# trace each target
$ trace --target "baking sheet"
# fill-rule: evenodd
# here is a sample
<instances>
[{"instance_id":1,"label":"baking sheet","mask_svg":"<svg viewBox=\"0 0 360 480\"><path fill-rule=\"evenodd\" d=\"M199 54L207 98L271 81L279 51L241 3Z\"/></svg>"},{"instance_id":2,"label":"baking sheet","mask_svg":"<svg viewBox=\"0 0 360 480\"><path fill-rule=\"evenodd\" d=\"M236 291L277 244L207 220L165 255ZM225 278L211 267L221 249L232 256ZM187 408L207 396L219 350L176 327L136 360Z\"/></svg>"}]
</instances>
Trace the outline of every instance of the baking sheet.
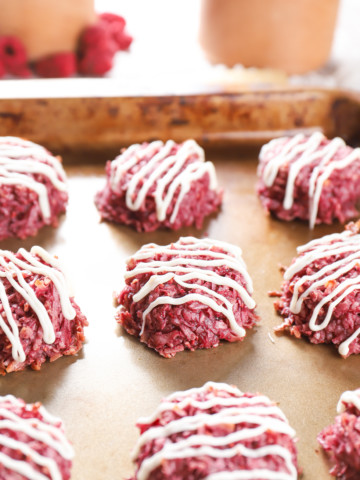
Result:
<instances>
[{"instance_id":1,"label":"baking sheet","mask_svg":"<svg viewBox=\"0 0 360 480\"><path fill-rule=\"evenodd\" d=\"M86 79L63 79L56 89L52 82L37 84L38 80L18 80L12 89L8 83L2 84L0 103L0 136L10 135L28 138L52 150L81 151L88 150L101 152L105 149L156 139L166 140L170 138L178 142L192 138L208 146L218 146L259 144L276 136L321 130L328 137L340 136L350 143L360 143L359 127L360 121L360 93L322 88L283 88L230 91L218 88L211 92L188 92L146 95L139 93L130 97L123 89L113 89L109 79L102 79L101 86L90 90ZM37 86L38 96L30 86ZM20 94L33 95L24 99Z\"/></svg>"},{"instance_id":2,"label":"baking sheet","mask_svg":"<svg viewBox=\"0 0 360 480\"><path fill-rule=\"evenodd\" d=\"M39 373L30 370L10 374L0 380L0 395L10 393L23 398L28 402L41 401L50 411L64 420L68 436L76 451L72 480L91 480L125 478L133 473L129 455L138 435L135 425L137 417L151 414L162 398L174 391L199 386L209 380L236 384L242 391L261 392L279 403L298 435L299 463L304 473L303 479L329 479L327 463L316 442L316 434L334 419L338 399L343 390L359 388L360 356L343 360L331 346L314 346L286 335L276 336L272 328L280 323L267 292L279 288L281 281L278 264L288 265L295 253L295 247L321 235L343 230L341 226L318 227L312 233L304 222L282 223L265 215L255 194L256 152L239 150L210 152L207 156L215 162L220 183L225 189L224 202L220 213L211 217L200 232L190 228L178 232L164 231L147 234L136 233L128 228L100 222L93 201L94 194L104 184L104 156L99 163L85 164L78 158L63 157L69 180L70 199L67 214L62 218L58 229L46 228L36 237L25 241L12 240L2 242L0 247L13 250L38 244L59 256L72 285L76 301L88 318L90 325L86 330L87 342L78 357L61 358L52 364L45 364ZM224 343L212 350L179 353L172 359L164 359L124 332L115 322L111 292L121 290L123 283L124 259L148 242L167 244L184 235L207 236L227 241L242 247L243 255L254 283L254 296L261 322L241 343Z\"/></svg>"}]
</instances>

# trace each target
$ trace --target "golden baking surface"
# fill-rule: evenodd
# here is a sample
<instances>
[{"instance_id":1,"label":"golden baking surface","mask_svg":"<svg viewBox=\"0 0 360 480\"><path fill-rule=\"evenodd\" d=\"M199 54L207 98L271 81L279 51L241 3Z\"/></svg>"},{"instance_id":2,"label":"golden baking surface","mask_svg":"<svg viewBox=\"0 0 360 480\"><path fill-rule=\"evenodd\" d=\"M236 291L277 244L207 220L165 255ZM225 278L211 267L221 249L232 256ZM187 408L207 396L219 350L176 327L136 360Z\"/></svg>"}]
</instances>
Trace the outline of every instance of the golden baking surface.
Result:
<instances>
[{"instance_id":1,"label":"golden baking surface","mask_svg":"<svg viewBox=\"0 0 360 480\"><path fill-rule=\"evenodd\" d=\"M215 162L220 184L225 188L224 203L220 212L210 218L200 233L190 228L178 232L162 231L142 235L122 226L99 222L99 216L93 202L94 195L103 186L105 157L98 163L89 164L91 158L85 156L86 164L64 155L65 166L69 179L70 201L67 213L62 218L58 229L46 228L35 239L3 241L0 248L16 250L21 246L29 248L36 243L58 255L70 280L76 300L91 324L86 330L87 342L79 356L62 358L51 364L45 364L39 373L30 370L10 374L0 379L0 395L10 393L23 398L28 402L41 401L51 412L64 420L69 438L73 443L76 452L72 480L93 480L129 477L133 470L129 456L139 434L134 425L138 417L151 414L162 398L174 391L200 386L209 380L236 384L242 391L261 392L279 403L298 435L299 463L304 472L303 480L329 480L328 466L316 440L317 432L334 420L337 402L342 391L359 387L360 358L355 356L343 360L332 346L316 345L284 335L277 336L272 329L282 321L274 312L272 301L266 292L280 288L279 264L288 265L295 254L295 247L315 237L342 230L342 226L318 227L311 233L306 222L283 223L265 215L255 193L257 151L238 151L220 150L207 156ZM166 244L176 240L181 235L208 236L241 246L248 269L254 283L254 296L261 322L242 342L222 344L216 349L179 353L172 359L164 359L123 331L115 322L111 294L123 287L124 260L147 242Z\"/></svg>"}]
</instances>

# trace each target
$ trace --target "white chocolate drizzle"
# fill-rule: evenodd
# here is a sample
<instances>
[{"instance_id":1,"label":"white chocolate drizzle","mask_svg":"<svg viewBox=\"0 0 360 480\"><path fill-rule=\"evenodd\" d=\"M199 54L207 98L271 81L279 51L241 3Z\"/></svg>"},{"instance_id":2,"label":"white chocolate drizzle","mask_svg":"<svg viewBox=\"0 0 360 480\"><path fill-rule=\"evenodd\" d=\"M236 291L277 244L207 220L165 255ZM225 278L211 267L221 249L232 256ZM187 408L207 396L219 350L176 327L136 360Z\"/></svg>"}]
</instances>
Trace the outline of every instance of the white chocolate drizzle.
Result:
<instances>
[{"instance_id":1,"label":"white chocolate drizzle","mask_svg":"<svg viewBox=\"0 0 360 480\"><path fill-rule=\"evenodd\" d=\"M246 306L250 309L254 309L256 305L250 294L253 290L251 279L247 271L246 266L241 256L241 249L223 242L209 239L197 239L193 237L182 237L174 244L163 247L155 244L149 244L142 247L129 261L147 260L149 261L139 261L133 269L126 272L124 277L128 279L143 274L151 274L150 278L133 297L133 302L139 302L148 295L159 285L174 281L189 292L180 297L160 296L148 305L147 309L143 313L140 335L144 332L146 325L146 317L156 306L164 304L179 305L189 302L196 301L220 313L226 317L233 332L241 338L245 336L245 329L237 323L233 311L233 305L226 297L197 282L209 282L216 285L229 287L236 291ZM219 274L209 269L214 267L226 267L241 273L246 283L246 288L231 278ZM152 260L158 254L164 254L173 258L166 260ZM222 249L225 253L213 250L213 247ZM212 259L201 258L205 256Z\"/></svg>"},{"instance_id":2,"label":"white chocolate drizzle","mask_svg":"<svg viewBox=\"0 0 360 480\"><path fill-rule=\"evenodd\" d=\"M312 241L298 248L300 255L284 273L284 279L291 282L293 277L302 270L318 260L334 256L346 255L322 267L314 273L302 276L295 281L292 286L293 292L289 307L290 311L294 314L299 314L304 301L309 298L313 292L320 288L324 288L328 285L335 287L319 301L314 308L309 321L309 328L315 332L325 329L331 321L333 312L337 305L345 298L353 292L360 289L360 275L347 277L360 263L360 235L347 230L340 234L333 234ZM349 345L360 335L360 327L353 334L340 344L338 350L341 356L346 356L349 352ZM318 318L321 311L322 313L327 305L327 309L323 320L319 323ZM308 282L307 288L302 287Z\"/></svg>"},{"instance_id":3,"label":"white chocolate drizzle","mask_svg":"<svg viewBox=\"0 0 360 480\"><path fill-rule=\"evenodd\" d=\"M0 316L0 327L8 338L12 346L12 357L17 362L24 362L26 358L21 342L18 326L12 313L12 307L9 302L8 296L4 284L5 278L11 285L24 299L29 305L38 319L43 331L43 338L45 343L52 344L55 340L55 333L53 325L49 316L42 302L37 298L34 290L27 282L24 273L28 272L49 278L53 283L59 294L62 311L65 318L71 320L75 318L76 313L71 303L65 278L62 272L58 270L59 266L58 261L39 246L34 246L29 253L21 247L18 252L25 260L18 258L15 254L9 251L0 250L0 301L3 308L3 312ZM37 256L50 265L46 265L35 257Z\"/></svg>"},{"instance_id":4,"label":"white chocolate drizzle","mask_svg":"<svg viewBox=\"0 0 360 480\"><path fill-rule=\"evenodd\" d=\"M341 413L345 412L347 404L349 406L353 406L358 410L360 411L360 389L357 389L353 391L347 391L343 392L341 396L337 405L337 413Z\"/></svg>"},{"instance_id":5,"label":"white chocolate drizzle","mask_svg":"<svg viewBox=\"0 0 360 480\"><path fill-rule=\"evenodd\" d=\"M260 459L272 454L280 459L286 468L286 472L277 472L275 477L273 471L265 467L257 470L238 470L231 472L230 479L253 479L261 478L271 480L275 479L292 480L297 479L297 471L292 459L291 452L287 449L279 445L267 445L257 448L246 447L243 443L270 431L286 435L293 439L296 433L289 425L283 412L265 396L256 396L248 398L236 388L225 384L218 384L209 381L201 388L193 389L183 392L177 392L166 398L151 417L138 420L139 425L150 425L155 422L161 426L152 426L141 435L135 447L133 455L134 462L146 443L159 439L164 439L163 448L142 462L137 473L138 480L145 480L149 478L150 474L166 460L204 456L209 456L213 458L229 458L239 455L255 459ZM239 425L246 423L247 427L219 436L204 435L196 432L207 426ZM160 420L164 412L173 412L180 415L188 405L201 410L193 415L185 415L162 426ZM228 472L221 471L208 475L205 479L222 479ZM195 432L172 443L170 439L171 435L184 433ZM196 400L191 396L198 393L210 394L207 400ZM224 407L215 413L202 413L215 406ZM224 391L233 396L224 396Z\"/></svg>"},{"instance_id":6,"label":"white chocolate drizzle","mask_svg":"<svg viewBox=\"0 0 360 480\"><path fill-rule=\"evenodd\" d=\"M205 160L203 149L193 140L188 140L181 144L175 154L170 153L177 144L170 139L166 144L158 140L147 145L133 145L126 150L111 163L110 185L113 191L116 192L123 177L129 176L125 200L127 207L133 211L139 210L143 204L147 195L151 190L156 206L156 213L158 221L164 221L169 207L178 191L178 195L170 219L170 223L174 223L184 197L190 190L192 182L208 174L210 182L209 188L214 190L218 187L214 165L210 162ZM150 157L149 161L143 162L146 157ZM129 173L134 168L133 174Z\"/></svg>"},{"instance_id":7,"label":"white chocolate drizzle","mask_svg":"<svg viewBox=\"0 0 360 480\"><path fill-rule=\"evenodd\" d=\"M37 452L31 445L34 441L40 442L56 451L62 457L67 460L71 460L74 455L73 449L63 433L61 420L49 414L43 406L40 406L39 411L43 418L41 419L32 417L26 418L22 418L9 408L18 408L22 410L25 402L10 395L0 397L0 441L0 445L14 451L19 451L25 456L31 459L39 468L44 467L48 472L48 476L43 474L38 470L33 467L30 463L12 458L10 455L0 452L0 464L11 471L31 480L62 480L63 477L57 464L53 458L44 455ZM22 440L16 440L2 432L6 430L22 433L30 437L29 443ZM26 407L31 413L31 405Z\"/></svg>"},{"instance_id":8,"label":"white chocolate drizzle","mask_svg":"<svg viewBox=\"0 0 360 480\"><path fill-rule=\"evenodd\" d=\"M283 209L288 210L292 208L294 200L294 189L297 177L305 166L314 166L309 181L309 220L310 228L314 228L316 221L321 194L324 185L334 170L340 170L345 168L355 161L360 159L360 148L354 149L343 158L339 160L333 160L339 151L346 149L346 144L341 138L337 137L332 140L322 147L321 142L328 140L321 132L316 132L307 138L304 134L298 134L291 138L286 142L286 138L278 138L271 141L262 147L259 158L261 162L265 162L265 166L259 165L258 173L262 178L267 187L271 187L274 183L280 169L284 165L289 165L289 167L283 204Z\"/></svg>"},{"instance_id":9,"label":"white chocolate drizzle","mask_svg":"<svg viewBox=\"0 0 360 480\"><path fill-rule=\"evenodd\" d=\"M0 137L0 185L19 185L33 191L38 195L40 211L45 221L51 217L51 209L47 190L44 184L36 180L31 174L38 174L47 178L57 190L65 192L67 189L65 172L59 160L51 155L42 147L32 142L14 137Z\"/></svg>"}]
</instances>

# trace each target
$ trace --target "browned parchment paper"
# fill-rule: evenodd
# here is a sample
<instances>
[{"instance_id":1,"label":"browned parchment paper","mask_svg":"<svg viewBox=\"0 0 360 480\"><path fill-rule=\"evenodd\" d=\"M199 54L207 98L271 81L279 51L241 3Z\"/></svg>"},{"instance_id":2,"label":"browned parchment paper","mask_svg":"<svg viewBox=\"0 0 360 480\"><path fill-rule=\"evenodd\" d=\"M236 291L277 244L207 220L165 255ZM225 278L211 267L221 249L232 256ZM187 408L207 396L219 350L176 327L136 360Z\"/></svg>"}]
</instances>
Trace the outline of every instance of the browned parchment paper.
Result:
<instances>
[{"instance_id":1,"label":"browned parchment paper","mask_svg":"<svg viewBox=\"0 0 360 480\"><path fill-rule=\"evenodd\" d=\"M53 413L63 419L76 452L72 479L77 480L124 479L132 473L130 452L139 434L134 425L138 417L152 412L162 397L174 391L199 386L209 380L233 383L244 391L261 392L279 403L298 435L299 462L304 472L304 480L329 479L328 467L316 441L316 434L334 419L336 404L342 391L360 387L359 356L343 360L332 347L310 345L307 341L273 334L273 327L281 323L266 292L279 288L281 281L278 264L288 265L295 253L296 246L318 236L343 229L339 226L318 228L311 234L306 223L282 223L265 215L254 192L256 165L256 154L220 151L209 156L215 161L220 183L225 189L224 203L221 212L211 218L200 233L191 228L176 232L164 231L141 235L125 227L100 222L93 201L94 194L104 183L104 157L101 163L89 165L72 162L65 165L69 177L70 201L67 214L62 219L59 229L46 228L37 237L24 241L4 241L0 246L12 250L39 244L60 257L71 282L76 300L87 316L90 324L86 331L87 342L79 357L61 358L54 363L44 365L40 372L28 371L10 374L0 380L0 394L12 393L30 402L40 400ZM174 241L181 235L207 235L240 245L254 284L257 311L262 321L241 343L225 343L215 349L180 353L173 359L164 359L122 331L113 319L112 292L121 289L123 283L124 259L148 242L167 243Z\"/></svg>"}]
</instances>

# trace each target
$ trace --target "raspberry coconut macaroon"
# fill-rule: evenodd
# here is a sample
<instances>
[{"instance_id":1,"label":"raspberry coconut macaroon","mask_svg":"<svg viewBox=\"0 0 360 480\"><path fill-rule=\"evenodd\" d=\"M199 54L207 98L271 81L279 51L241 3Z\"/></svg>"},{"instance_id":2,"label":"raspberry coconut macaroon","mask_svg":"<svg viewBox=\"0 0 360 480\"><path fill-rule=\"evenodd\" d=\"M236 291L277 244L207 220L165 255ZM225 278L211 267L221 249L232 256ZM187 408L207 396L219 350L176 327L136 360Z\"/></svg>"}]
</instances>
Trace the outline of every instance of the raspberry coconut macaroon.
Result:
<instances>
[{"instance_id":1,"label":"raspberry coconut macaroon","mask_svg":"<svg viewBox=\"0 0 360 480\"><path fill-rule=\"evenodd\" d=\"M201 229L205 217L217 210L222 201L222 191L218 188L214 165L210 161L205 161L203 149L193 140L188 140L181 144L169 140L165 144L161 141L133 145L121 153L115 160L107 163L106 170L107 179L104 189L96 194L95 203L103 219L131 226L138 231L150 232L162 227L176 230L182 227L194 225Z\"/></svg>"},{"instance_id":2,"label":"raspberry coconut macaroon","mask_svg":"<svg viewBox=\"0 0 360 480\"><path fill-rule=\"evenodd\" d=\"M347 391L342 394L338 403L337 408L338 416L335 417L334 424L330 425L322 430L318 436L318 441L328 455L332 465L330 474L341 480L355 480L360 478L360 389L353 391Z\"/></svg>"},{"instance_id":3,"label":"raspberry coconut macaroon","mask_svg":"<svg viewBox=\"0 0 360 480\"><path fill-rule=\"evenodd\" d=\"M295 432L290 426L282 410L265 396L243 393L237 388L228 384L208 382L202 387L174 393L163 400L151 416L139 419L137 424L141 435L133 451L133 460L136 466L135 475L129 480L181 480L189 478L199 480L245 480L249 479L286 480L297 480L297 453L295 443Z\"/></svg>"},{"instance_id":4,"label":"raspberry coconut macaroon","mask_svg":"<svg viewBox=\"0 0 360 480\"><path fill-rule=\"evenodd\" d=\"M87 320L69 294L65 278L56 259L40 247L32 247L30 253L22 248L15 254L9 251L0 250L0 375L15 371L23 370L28 366L35 370L39 370L41 366L47 359L53 361L64 355L74 355L81 349L84 339L83 327L87 325Z\"/></svg>"},{"instance_id":5,"label":"raspberry coconut macaroon","mask_svg":"<svg viewBox=\"0 0 360 480\"><path fill-rule=\"evenodd\" d=\"M277 294L280 298L275 304L275 308L280 315L284 317L284 321L276 330L289 330L291 334L297 337L305 336L314 344L324 343L336 345L341 356L345 358L352 354L360 354L360 236L359 232L360 222L349 224L344 232L325 236L297 248L298 255L285 272L281 292Z\"/></svg>"},{"instance_id":6,"label":"raspberry coconut macaroon","mask_svg":"<svg viewBox=\"0 0 360 480\"><path fill-rule=\"evenodd\" d=\"M48 225L55 227L58 225L58 216L65 211L68 198L66 182L66 176L60 161L41 146L29 141L14 137L0 137L0 240L10 237L17 237L23 239L36 234L41 227Z\"/></svg>"},{"instance_id":7,"label":"raspberry coconut macaroon","mask_svg":"<svg viewBox=\"0 0 360 480\"><path fill-rule=\"evenodd\" d=\"M69 480L74 452L72 446L66 438L62 421L49 413L40 403L26 404L22 399L18 399L9 394L0 398L0 479L7 480Z\"/></svg>"},{"instance_id":8,"label":"raspberry coconut macaroon","mask_svg":"<svg viewBox=\"0 0 360 480\"><path fill-rule=\"evenodd\" d=\"M259 158L257 192L264 208L278 218L287 221L295 219L308 220L311 228L320 223L330 224L337 220L343 223L357 216L359 212L356 208L360 198L360 148L354 149L346 145L340 137L329 140L319 131L310 136L299 134L292 137L285 137L274 139L262 147Z\"/></svg>"},{"instance_id":9,"label":"raspberry coconut macaroon","mask_svg":"<svg viewBox=\"0 0 360 480\"><path fill-rule=\"evenodd\" d=\"M252 290L252 281L247 272L240 248L223 242L210 239L198 239L191 237L184 237L175 243L164 246L153 244L145 245L127 261L127 271L125 275L126 286L115 300L120 307L117 313L117 319L127 332L140 338L141 342L156 350L161 355L168 358L185 349L193 350L218 346L220 340L239 341L245 337L246 331L255 325L257 318L254 312L255 303L251 296Z\"/></svg>"}]
</instances>

